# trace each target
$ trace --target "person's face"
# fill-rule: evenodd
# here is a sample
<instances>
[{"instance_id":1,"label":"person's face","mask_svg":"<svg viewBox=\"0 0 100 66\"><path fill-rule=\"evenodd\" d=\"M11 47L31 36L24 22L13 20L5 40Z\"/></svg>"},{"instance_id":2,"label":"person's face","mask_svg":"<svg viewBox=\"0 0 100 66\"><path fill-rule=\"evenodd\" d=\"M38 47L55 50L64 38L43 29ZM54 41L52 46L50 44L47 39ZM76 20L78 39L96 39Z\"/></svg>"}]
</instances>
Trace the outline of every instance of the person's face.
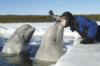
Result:
<instances>
[{"instance_id":1,"label":"person's face","mask_svg":"<svg viewBox=\"0 0 100 66\"><path fill-rule=\"evenodd\" d=\"M64 16L60 18L60 22L62 26L67 27L67 18Z\"/></svg>"}]
</instances>

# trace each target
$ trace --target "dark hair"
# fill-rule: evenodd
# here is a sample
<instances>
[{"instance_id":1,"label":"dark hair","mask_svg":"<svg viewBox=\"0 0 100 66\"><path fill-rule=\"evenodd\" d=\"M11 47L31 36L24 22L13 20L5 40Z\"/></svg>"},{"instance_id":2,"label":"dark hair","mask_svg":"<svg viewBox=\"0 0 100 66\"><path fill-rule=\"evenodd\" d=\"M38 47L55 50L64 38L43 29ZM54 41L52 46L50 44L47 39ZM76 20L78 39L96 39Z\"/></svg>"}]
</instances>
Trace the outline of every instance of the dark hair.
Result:
<instances>
[{"instance_id":1,"label":"dark hair","mask_svg":"<svg viewBox=\"0 0 100 66\"><path fill-rule=\"evenodd\" d=\"M66 21L68 22L66 26L70 26L70 28L73 32L74 30L74 23L73 23L75 18L71 13L66 11L67 12L65 12L60 16L62 17L66 17Z\"/></svg>"}]
</instances>

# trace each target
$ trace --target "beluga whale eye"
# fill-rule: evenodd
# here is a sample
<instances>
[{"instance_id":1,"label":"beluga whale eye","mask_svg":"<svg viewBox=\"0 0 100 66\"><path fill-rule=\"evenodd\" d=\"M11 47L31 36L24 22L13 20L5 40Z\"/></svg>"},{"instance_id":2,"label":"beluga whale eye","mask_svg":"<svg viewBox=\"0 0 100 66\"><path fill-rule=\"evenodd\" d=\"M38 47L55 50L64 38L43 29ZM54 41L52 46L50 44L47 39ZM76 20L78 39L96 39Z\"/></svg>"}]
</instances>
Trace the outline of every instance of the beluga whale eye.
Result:
<instances>
[{"instance_id":1,"label":"beluga whale eye","mask_svg":"<svg viewBox=\"0 0 100 66\"><path fill-rule=\"evenodd\" d=\"M25 37L25 35L22 35L22 39L26 38Z\"/></svg>"}]
</instances>

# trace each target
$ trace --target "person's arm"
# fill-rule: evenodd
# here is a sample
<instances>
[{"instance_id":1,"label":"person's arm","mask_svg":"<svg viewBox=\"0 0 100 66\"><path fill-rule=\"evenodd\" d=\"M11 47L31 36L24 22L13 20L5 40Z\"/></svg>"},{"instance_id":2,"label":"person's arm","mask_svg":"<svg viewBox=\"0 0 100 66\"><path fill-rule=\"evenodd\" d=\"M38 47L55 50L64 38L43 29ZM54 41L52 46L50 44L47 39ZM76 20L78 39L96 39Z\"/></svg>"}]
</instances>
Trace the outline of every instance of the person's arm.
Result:
<instances>
[{"instance_id":1,"label":"person's arm","mask_svg":"<svg viewBox=\"0 0 100 66\"><path fill-rule=\"evenodd\" d=\"M94 23L92 24L88 27L88 30L87 37L90 38L94 39L96 35L97 31L97 24Z\"/></svg>"},{"instance_id":2,"label":"person's arm","mask_svg":"<svg viewBox=\"0 0 100 66\"><path fill-rule=\"evenodd\" d=\"M85 18L81 16L80 15L77 19L78 21L78 25L79 23L78 27L79 27L77 31L78 31L78 32L81 36L82 38L86 38L88 33L89 28L90 30L89 26L91 22L88 22L90 21Z\"/></svg>"},{"instance_id":3,"label":"person's arm","mask_svg":"<svg viewBox=\"0 0 100 66\"><path fill-rule=\"evenodd\" d=\"M79 25L77 30L81 37L84 38L87 36L88 28L82 24Z\"/></svg>"},{"instance_id":4,"label":"person's arm","mask_svg":"<svg viewBox=\"0 0 100 66\"><path fill-rule=\"evenodd\" d=\"M87 30L86 34L84 33L86 36L83 38L83 40L79 43L85 44L94 43L94 40L96 36L97 30L96 26L98 25L95 24L90 24L87 29Z\"/></svg>"}]
</instances>

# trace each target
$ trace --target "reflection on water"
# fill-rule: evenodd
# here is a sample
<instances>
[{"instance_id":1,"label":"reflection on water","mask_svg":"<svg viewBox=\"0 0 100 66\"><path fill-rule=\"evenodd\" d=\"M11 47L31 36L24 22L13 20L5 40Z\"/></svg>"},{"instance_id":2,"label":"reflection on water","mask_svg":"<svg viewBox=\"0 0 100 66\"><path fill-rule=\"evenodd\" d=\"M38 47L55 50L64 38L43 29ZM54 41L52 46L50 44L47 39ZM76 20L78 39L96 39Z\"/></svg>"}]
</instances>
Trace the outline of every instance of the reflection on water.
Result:
<instances>
[{"instance_id":1,"label":"reflection on water","mask_svg":"<svg viewBox=\"0 0 100 66\"><path fill-rule=\"evenodd\" d=\"M30 60L29 57L24 55L25 56L6 56L1 53L0 56L0 66L47 66L53 64L57 63L56 62L52 62L40 61L35 60L34 62L34 60Z\"/></svg>"},{"instance_id":2,"label":"reflection on water","mask_svg":"<svg viewBox=\"0 0 100 66\"><path fill-rule=\"evenodd\" d=\"M42 61L37 60L33 61L33 66L49 66L56 63L57 62L53 62L43 61Z\"/></svg>"},{"instance_id":3,"label":"reflection on water","mask_svg":"<svg viewBox=\"0 0 100 66\"><path fill-rule=\"evenodd\" d=\"M38 36L33 36L35 37L31 40L28 49L29 47L29 53L25 54L22 54L18 56L14 55L10 56L12 55L7 55L0 53L0 66L46 66L57 63L55 62L47 62L45 61L33 60L29 58L34 58L35 55L40 45L42 37ZM68 37L64 38L64 47L65 49L72 45L73 41L73 38L66 38ZM7 40L7 38L0 38L0 52L2 48Z\"/></svg>"},{"instance_id":4,"label":"reflection on water","mask_svg":"<svg viewBox=\"0 0 100 66\"><path fill-rule=\"evenodd\" d=\"M25 56L25 54L23 55L18 56L14 55L10 56L11 55L7 55L0 53L0 66L2 65L3 66L32 66L32 60L30 60L29 55L26 54Z\"/></svg>"}]
</instances>

